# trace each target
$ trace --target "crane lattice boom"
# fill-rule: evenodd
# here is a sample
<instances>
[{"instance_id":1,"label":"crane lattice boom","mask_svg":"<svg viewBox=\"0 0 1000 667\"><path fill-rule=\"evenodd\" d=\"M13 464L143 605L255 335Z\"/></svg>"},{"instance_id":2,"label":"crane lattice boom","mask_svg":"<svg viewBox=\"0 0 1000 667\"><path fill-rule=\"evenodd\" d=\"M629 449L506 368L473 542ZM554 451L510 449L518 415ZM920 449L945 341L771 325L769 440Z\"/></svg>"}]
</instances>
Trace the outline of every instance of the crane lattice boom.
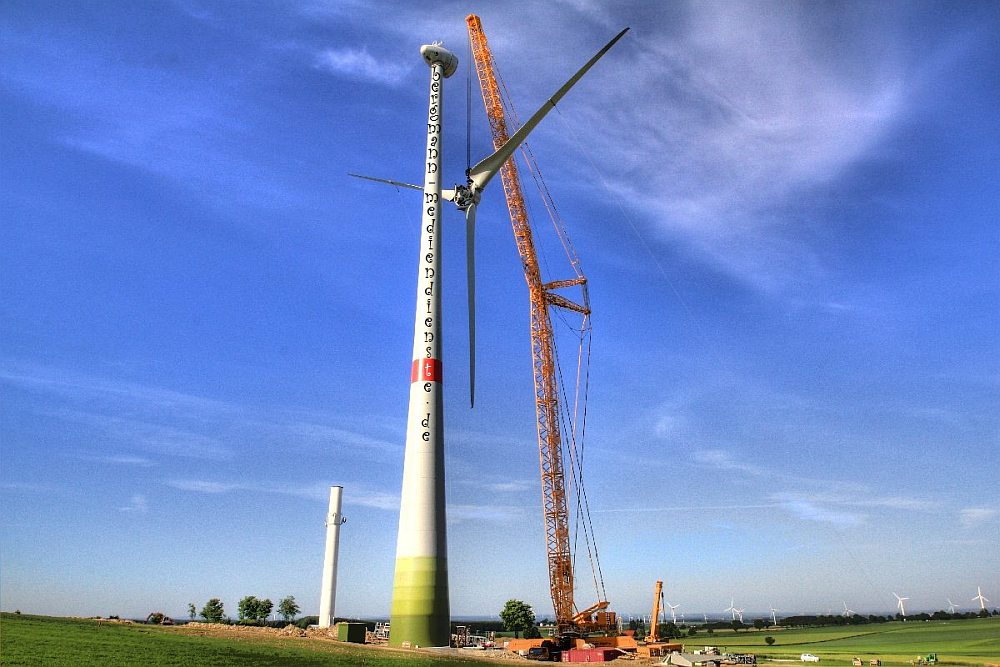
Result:
<instances>
[{"instance_id":1,"label":"crane lattice boom","mask_svg":"<svg viewBox=\"0 0 1000 667\"><path fill-rule=\"evenodd\" d=\"M522 261L530 298L530 326L543 508L547 548L549 580L557 626L562 630L578 625L574 612L574 580L570 541L566 486L562 456L562 437L559 424L559 403L553 330L550 318L549 306L564 308L589 317L589 305L580 305L552 291L559 288L586 285L586 280L575 263L577 278L543 283L515 162L512 156L502 165L501 174L517 248ZM494 70L493 59L478 16L470 15L467 19L473 57L483 97L495 149L499 149L509 138L501 94Z\"/></svg>"}]
</instances>

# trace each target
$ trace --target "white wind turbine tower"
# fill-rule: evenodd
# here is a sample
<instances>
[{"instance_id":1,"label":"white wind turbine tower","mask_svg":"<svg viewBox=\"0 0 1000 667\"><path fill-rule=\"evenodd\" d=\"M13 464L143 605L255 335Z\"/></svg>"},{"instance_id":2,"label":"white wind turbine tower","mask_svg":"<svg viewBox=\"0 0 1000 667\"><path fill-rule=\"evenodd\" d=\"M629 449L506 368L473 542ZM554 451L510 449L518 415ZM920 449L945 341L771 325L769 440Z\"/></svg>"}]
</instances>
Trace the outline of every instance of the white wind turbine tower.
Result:
<instances>
[{"instance_id":1,"label":"white wind turbine tower","mask_svg":"<svg viewBox=\"0 0 1000 667\"><path fill-rule=\"evenodd\" d=\"M907 597L900 597L894 591L893 595L896 597L898 606L900 610L900 615L905 619L906 614L905 613L905 609L903 601L910 599Z\"/></svg>"},{"instance_id":2,"label":"white wind turbine tower","mask_svg":"<svg viewBox=\"0 0 1000 667\"><path fill-rule=\"evenodd\" d=\"M981 587L977 586L977 596L971 599L973 601L979 601L981 610L985 610L986 608L985 603L991 601L983 596L981 591Z\"/></svg>"},{"instance_id":3,"label":"white wind turbine tower","mask_svg":"<svg viewBox=\"0 0 1000 667\"><path fill-rule=\"evenodd\" d=\"M740 623L743 623L743 612L746 610L741 608L742 609L736 609L734 610L737 615L738 615Z\"/></svg>"},{"instance_id":4,"label":"white wind turbine tower","mask_svg":"<svg viewBox=\"0 0 1000 667\"><path fill-rule=\"evenodd\" d=\"M852 616L855 612L853 610L849 609L846 603L846 601L843 601L844 609L843 616L848 617Z\"/></svg>"},{"instance_id":5,"label":"white wind turbine tower","mask_svg":"<svg viewBox=\"0 0 1000 667\"><path fill-rule=\"evenodd\" d=\"M772 606L771 605L770 609L772 616L773 625L777 627L776 617L776 613L777 609L776 609Z\"/></svg>"},{"instance_id":6,"label":"white wind turbine tower","mask_svg":"<svg viewBox=\"0 0 1000 667\"><path fill-rule=\"evenodd\" d=\"M957 607L958 606L949 599L951 598L947 598L947 601L949 605L949 613L950 613L954 614Z\"/></svg>"},{"instance_id":7,"label":"white wind turbine tower","mask_svg":"<svg viewBox=\"0 0 1000 667\"><path fill-rule=\"evenodd\" d=\"M730 606L723 611L723 613L728 612L732 612L732 620L736 621L736 611L734 599L735 598L731 598L731 602Z\"/></svg>"},{"instance_id":8,"label":"white wind turbine tower","mask_svg":"<svg viewBox=\"0 0 1000 667\"><path fill-rule=\"evenodd\" d=\"M666 603L670 611L672 619L672 623L676 624L676 615L675 610L680 606L679 604L673 605L668 602Z\"/></svg>"}]
</instances>

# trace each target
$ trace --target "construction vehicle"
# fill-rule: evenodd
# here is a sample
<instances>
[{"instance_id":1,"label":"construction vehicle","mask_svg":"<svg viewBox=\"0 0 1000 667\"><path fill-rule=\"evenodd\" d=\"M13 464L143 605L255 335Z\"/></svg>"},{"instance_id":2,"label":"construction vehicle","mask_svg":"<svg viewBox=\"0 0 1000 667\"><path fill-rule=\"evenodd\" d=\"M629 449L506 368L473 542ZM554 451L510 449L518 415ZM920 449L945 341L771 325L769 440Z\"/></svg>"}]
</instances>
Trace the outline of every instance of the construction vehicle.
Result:
<instances>
[{"instance_id":1,"label":"construction vehicle","mask_svg":"<svg viewBox=\"0 0 1000 667\"><path fill-rule=\"evenodd\" d=\"M531 345L542 496L550 589L555 614L556 640L516 640L508 646L511 650L541 648L544 641L553 646L536 652L539 656L589 645L636 649L634 638L610 635L617 627L617 615L606 610L608 605L589 523L589 509L581 489L582 478L575 450L577 436L575 419L566 419L574 425L569 429L571 480L577 485L578 511L588 515L582 524L600 601L581 611L575 611L573 562L570 546L569 516L563 453L563 436L560 426L560 388L558 383L554 333L549 308L576 313L581 318L576 391L579 398L583 341L589 337L590 308L586 280L572 246L561 224L554 218L554 225L576 276L569 279L543 282L515 162L511 157L500 170L516 243L529 292ZM467 21L472 53L495 149L508 141L507 116L491 53L478 16L469 15ZM576 303L555 290L578 287L582 303ZM537 181L542 180L528 148L526 144L521 148ZM551 215L556 210L545 190L546 206ZM581 633L608 632L605 637L589 636L584 640ZM579 401L574 399L574 408L579 409Z\"/></svg>"},{"instance_id":2,"label":"construction vehicle","mask_svg":"<svg viewBox=\"0 0 1000 667\"><path fill-rule=\"evenodd\" d=\"M550 640L544 640L541 645L529 648L525 656L526 660L541 661L550 661L557 662L561 661L562 649L558 647L556 643Z\"/></svg>"},{"instance_id":3,"label":"construction vehicle","mask_svg":"<svg viewBox=\"0 0 1000 667\"><path fill-rule=\"evenodd\" d=\"M147 617L145 621L146 624L174 625L173 619L162 612L152 612Z\"/></svg>"},{"instance_id":4,"label":"construction vehicle","mask_svg":"<svg viewBox=\"0 0 1000 667\"><path fill-rule=\"evenodd\" d=\"M529 292L531 342L540 469L550 591L554 609L557 638L570 637L582 633L614 630L617 626L617 615L607 611L607 601L589 526L589 511L584 500L576 505L588 517L583 523L600 601L581 611L575 611L574 592L574 570L570 544L569 517L560 407L560 388L557 378L557 364L550 308L576 313L581 319L581 353L578 359L583 360L583 340L589 336L590 310L586 278L565 231L557 221L555 226L576 276L568 279L543 283L533 236L515 162L513 157L505 162L500 172L515 238ZM467 20L471 49L495 149L499 149L509 139L505 106L492 56L478 15L468 15ZM579 487L583 479L572 447L568 447L573 482ZM582 301L578 304L555 290L578 287ZM537 181L541 177L528 149L524 144L521 151L527 158ZM568 419L573 425L567 432L572 444L576 442L576 420ZM545 190L546 208L555 211ZM578 362L577 397L580 386ZM588 638L589 643L596 644L596 638Z\"/></svg>"},{"instance_id":5,"label":"construction vehicle","mask_svg":"<svg viewBox=\"0 0 1000 667\"><path fill-rule=\"evenodd\" d=\"M675 651L682 651L683 645L678 642L663 641L659 633L659 629L663 607L663 582L659 580L655 582L652 610L650 617L650 627L643 644L637 645L637 654L646 657L666 656Z\"/></svg>"}]
</instances>

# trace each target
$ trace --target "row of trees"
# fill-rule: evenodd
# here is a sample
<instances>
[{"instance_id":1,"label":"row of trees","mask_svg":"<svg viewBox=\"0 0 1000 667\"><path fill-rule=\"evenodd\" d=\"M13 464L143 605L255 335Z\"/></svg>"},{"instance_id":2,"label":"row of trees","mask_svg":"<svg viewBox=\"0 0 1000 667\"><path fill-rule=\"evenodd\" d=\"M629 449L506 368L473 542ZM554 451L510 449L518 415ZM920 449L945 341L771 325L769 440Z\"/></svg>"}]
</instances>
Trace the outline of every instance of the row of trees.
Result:
<instances>
[{"instance_id":1,"label":"row of trees","mask_svg":"<svg viewBox=\"0 0 1000 667\"><path fill-rule=\"evenodd\" d=\"M839 615L809 615L793 616L780 619L780 625L793 626L824 625L858 625L899 621L957 620L991 616L990 611L985 610L950 613L943 610L937 611L931 614L925 613L908 614L905 618L901 614L887 615L868 615L854 614L849 616Z\"/></svg>"},{"instance_id":2,"label":"row of trees","mask_svg":"<svg viewBox=\"0 0 1000 667\"><path fill-rule=\"evenodd\" d=\"M753 628L761 630L771 626L770 619L759 619L752 620L752 625L738 620L713 622L698 626L671 622L661 623L658 627L658 634L661 638L670 639L694 636L701 628L713 635L714 630L730 629L737 631ZM904 620L899 614L882 616L854 614L850 616L838 615L811 615L793 616L779 619L779 624L785 626L856 625L862 624L881 623ZM514 632L516 637L523 631L526 638L539 635L532 606L519 600L511 599L506 602L500 616L504 629ZM914 621L939 620L955 620L990 616L988 609L977 612L951 613L940 611L930 614L924 613L908 615L905 620ZM628 627L635 631L637 636L644 637L648 631L646 624L639 620L631 620ZM769 645L775 640L771 637L765 638Z\"/></svg>"},{"instance_id":3,"label":"row of trees","mask_svg":"<svg viewBox=\"0 0 1000 667\"><path fill-rule=\"evenodd\" d=\"M252 594L241 599L238 604L239 621L243 623L263 623L270 615L274 607L273 603L269 598L259 599ZM231 621L226 615L223 603L219 598L211 598L201 609L200 616L208 622L221 623ZM291 622L302 611L293 596L287 596L279 602L277 611L282 617L285 622ZM189 617L193 622L198 614L194 603L189 603L188 608Z\"/></svg>"}]
</instances>

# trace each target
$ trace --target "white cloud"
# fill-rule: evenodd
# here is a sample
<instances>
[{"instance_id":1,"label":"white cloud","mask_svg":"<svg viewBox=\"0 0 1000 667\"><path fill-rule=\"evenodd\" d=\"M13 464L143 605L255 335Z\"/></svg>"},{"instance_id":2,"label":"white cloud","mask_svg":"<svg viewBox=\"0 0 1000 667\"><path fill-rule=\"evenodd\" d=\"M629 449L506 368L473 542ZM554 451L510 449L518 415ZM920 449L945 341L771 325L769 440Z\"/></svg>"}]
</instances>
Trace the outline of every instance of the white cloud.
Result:
<instances>
[{"instance_id":1,"label":"white cloud","mask_svg":"<svg viewBox=\"0 0 1000 667\"><path fill-rule=\"evenodd\" d=\"M148 502L145 496L141 494L135 494L131 496L128 505L119 508L120 511L128 513L143 514L147 513L148 509Z\"/></svg>"},{"instance_id":2,"label":"white cloud","mask_svg":"<svg viewBox=\"0 0 1000 667\"><path fill-rule=\"evenodd\" d=\"M814 522L829 523L840 525L857 525L864 522L865 516L861 514L836 510L819 506L812 502L804 500L788 500L779 504L787 511L799 518Z\"/></svg>"},{"instance_id":3,"label":"white cloud","mask_svg":"<svg viewBox=\"0 0 1000 667\"><path fill-rule=\"evenodd\" d=\"M381 61L372 56L366 48L328 48L317 54L315 64L317 68L335 74L358 80L369 81L389 86L396 86L405 78L411 67L410 65L388 60Z\"/></svg>"},{"instance_id":4,"label":"white cloud","mask_svg":"<svg viewBox=\"0 0 1000 667\"><path fill-rule=\"evenodd\" d=\"M526 480L510 480L495 482L485 482L477 480L465 480L460 483L466 486L476 487L475 488L497 493L522 493L538 488L538 482Z\"/></svg>"},{"instance_id":5,"label":"white cloud","mask_svg":"<svg viewBox=\"0 0 1000 667\"><path fill-rule=\"evenodd\" d=\"M119 465L123 465L141 467L152 467L158 465L154 462L144 457L129 455L119 455L115 456L98 457L98 460L108 463Z\"/></svg>"},{"instance_id":6,"label":"white cloud","mask_svg":"<svg viewBox=\"0 0 1000 667\"><path fill-rule=\"evenodd\" d=\"M962 508L959 513L961 523L963 527L968 528L995 521L1000 515L1000 511L994 508L978 507Z\"/></svg>"},{"instance_id":7,"label":"white cloud","mask_svg":"<svg viewBox=\"0 0 1000 667\"><path fill-rule=\"evenodd\" d=\"M247 486L238 484L214 482L204 480L186 479L166 481L168 486L181 490L209 494L218 494L251 488Z\"/></svg>"},{"instance_id":8,"label":"white cloud","mask_svg":"<svg viewBox=\"0 0 1000 667\"><path fill-rule=\"evenodd\" d=\"M861 161L872 157L906 110L909 82L890 33L859 25L832 33L822 27L838 9L805 13L794 7L755 3L689 3L682 6L683 21L665 22L675 18L669 11L632 31L595 74L604 84L587 88L588 98L585 108L577 99L566 117L569 128L582 128L570 152L592 157L613 192L659 235L679 243L706 262L762 290L780 289L792 276L800 279L823 274L821 246L825 232L805 209L796 210L817 188L836 180ZM590 168L582 182L594 181Z\"/></svg>"},{"instance_id":9,"label":"white cloud","mask_svg":"<svg viewBox=\"0 0 1000 667\"><path fill-rule=\"evenodd\" d=\"M718 470L739 471L756 476L765 473L760 467L739 461L728 451L716 449L705 449L696 451L692 453L692 459L700 465Z\"/></svg>"},{"instance_id":10,"label":"white cloud","mask_svg":"<svg viewBox=\"0 0 1000 667\"><path fill-rule=\"evenodd\" d=\"M524 516L524 508L513 506L460 504L456 505L449 504L447 508L447 517L449 525L468 521L498 523L511 523Z\"/></svg>"}]
</instances>

